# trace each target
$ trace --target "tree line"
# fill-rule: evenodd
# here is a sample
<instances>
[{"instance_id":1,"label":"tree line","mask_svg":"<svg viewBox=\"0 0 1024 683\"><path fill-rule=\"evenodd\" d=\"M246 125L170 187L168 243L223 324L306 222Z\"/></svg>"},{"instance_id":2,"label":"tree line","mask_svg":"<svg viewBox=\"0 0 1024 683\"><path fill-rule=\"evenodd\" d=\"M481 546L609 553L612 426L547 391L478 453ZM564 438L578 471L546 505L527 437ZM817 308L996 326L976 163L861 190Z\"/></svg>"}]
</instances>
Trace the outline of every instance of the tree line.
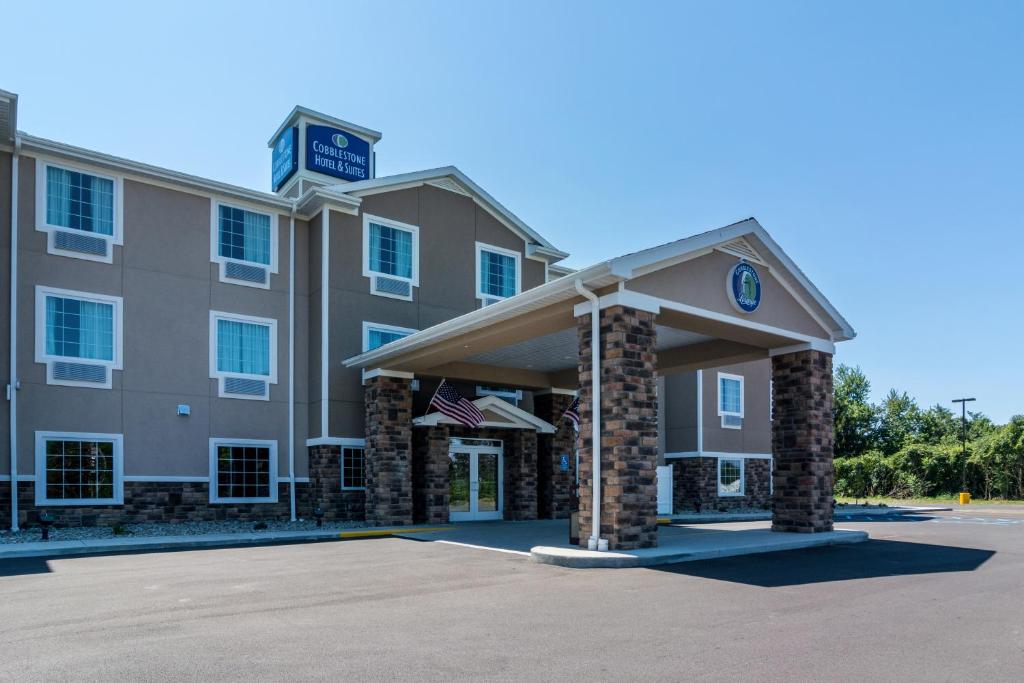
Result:
<instances>
[{"instance_id":1,"label":"tree line","mask_svg":"<svg viewBox=\"0 0 1024 683\"><path fill-rule=\"evenodd\" d=\"M968 411L966 458L963 453L961 416L939 404L923 410L906 392L890 391L879 404L869 402L870 382L860 368L839 365L834 376L835 460L835 492L837 496L910 498L953 495L962 490L980 498L1024 498L1024 415L1017 415L1004 425L997 425L982 413Z\"/></svg>"}]
</instances>

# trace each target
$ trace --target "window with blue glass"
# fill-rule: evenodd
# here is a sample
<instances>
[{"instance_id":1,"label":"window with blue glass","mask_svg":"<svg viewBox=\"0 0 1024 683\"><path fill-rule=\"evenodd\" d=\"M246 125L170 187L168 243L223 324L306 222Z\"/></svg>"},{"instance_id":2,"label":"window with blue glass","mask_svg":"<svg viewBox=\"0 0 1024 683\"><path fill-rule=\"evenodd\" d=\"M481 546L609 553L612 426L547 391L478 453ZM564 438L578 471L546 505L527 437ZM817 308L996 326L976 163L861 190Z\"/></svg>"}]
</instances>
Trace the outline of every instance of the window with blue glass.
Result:
<instances>
[{"instance_id":1,"label":"window with blue glass","mask_svg":"<svg viewBox=\"0 0 1024 683\"><path fill-rule=\"evenodd\" d=\"M260 376L271 376L271 329L269 325L223 319L218 319L216 347L217 359L217 371L227 373Z\"/></svg>"},{"instance_id":2,"label":"window with blue glass","mask_svg":"<svg viewBox=\"0 0 1024 683\"><path fill-rule=\"evenodd\" d=\"M364 323L364 352L373 350L383 345L406 337L413 333L415 330L400 328L384 325L378 325L370 323Z\"/></svg>"},{"instance_id":3,"label":"window with blue glass","mask_svg":"<svg viewBox=\"0 0 1024 683\"><path fill-rule=\"evenodd\" d=\"M369 260L368 267L371 272L404 279L413 279L414 250L413 246L414 238L413 232L396 227L370 222L369 227Z\"/></svg>"},{"instance_id":4,"label":"window with blue glass","mask_svg":"<svg viewBox=\"0 0 1024 683\"><path fill-rule=\"evenodd\" d=\"M517 254L481 245L477 249L478 273L478 297L485 298L506 298L516 295L519 291L519 260Z\"/></svg>"},{"instance_id":5,"label":"window with blue glass","mask_svg":"<svg viewBox=\"0 0 1024 683\"><path fill-rule=\"evenodd\" d=\"M271 265L271 219L269 215L228 206L220 205L218 210L219 224L219 256L226 258L264 265Z\"/></svg>"},{"instance_id":6,"label":"window with blue glass","mask_svg":"<svg viewBox=\"0 0 1024 683\"><path fill-rule=\"evenodd\" d=\"M66 297L46 296L45 303L46 356L107 361L114 361L114 305L110 303L95 302Z\"/></svg>"},{"instance_id":7,"label":"window with blue glass","mask_svg":"<svg viewBox=\"0 0 1024 683\"><path fill-rule=\"evenodd\" d=\"M114 236L114 183L112 179L53 166L46 165L46 223L51 226L78 230L108 236Z\"/></svg>"}]
</instances>

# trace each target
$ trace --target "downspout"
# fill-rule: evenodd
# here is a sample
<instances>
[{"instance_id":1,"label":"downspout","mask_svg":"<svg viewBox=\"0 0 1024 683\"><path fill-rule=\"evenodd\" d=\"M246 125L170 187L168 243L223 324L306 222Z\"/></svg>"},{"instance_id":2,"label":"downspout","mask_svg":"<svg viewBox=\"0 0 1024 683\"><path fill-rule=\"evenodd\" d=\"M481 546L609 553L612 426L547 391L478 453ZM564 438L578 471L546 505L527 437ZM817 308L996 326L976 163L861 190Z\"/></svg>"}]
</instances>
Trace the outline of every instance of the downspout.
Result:
<instances>
[{"instance_id":1,"label":"downspout","mask_svg":"<svg viewBox=\"0 0 1024 683\"><path fill-rule=\"evenodd\" d=\"M295 246L295 219L296 203L293 203L290 215L289 234L289 291L288 310L289 322L288 391L288 460L290 488L290 522L296 522L296 506L295 447L295 352L294 348L295 336L295 269L296 265Z\"/></svg>"},{"instance_id":2,"label":"downspout","mask_svg":"<svg viewBox=\"0 0 1024 683\"><path fill-rule=\"evenodd\" d=\"M591 422L592 434L592 531L588 543L588 550L607 549L607 542L601 543L600 534L601 510L601 445L600 352L600 342L599 299L594 293L584 287L580 279L575 279L575 291L591 302L591 360L592 370L591 374L592 392Z\"/></svg>"},{"instance_id":3,"label":"downspout","mask_svg":"<svg viewBox=\"0 0 1024 683\"><path fill-rule=\"evenodd\" d=\"M11 502L11 532L19 531L18 514L17 429L16 395L19 385L17 374L17 278L18 252L18 201L20 138L15 130L12 160L11 184L10 285L10 379L7 388L7 394L9 402L9 435Z\"/></svg>"}]
</instances>

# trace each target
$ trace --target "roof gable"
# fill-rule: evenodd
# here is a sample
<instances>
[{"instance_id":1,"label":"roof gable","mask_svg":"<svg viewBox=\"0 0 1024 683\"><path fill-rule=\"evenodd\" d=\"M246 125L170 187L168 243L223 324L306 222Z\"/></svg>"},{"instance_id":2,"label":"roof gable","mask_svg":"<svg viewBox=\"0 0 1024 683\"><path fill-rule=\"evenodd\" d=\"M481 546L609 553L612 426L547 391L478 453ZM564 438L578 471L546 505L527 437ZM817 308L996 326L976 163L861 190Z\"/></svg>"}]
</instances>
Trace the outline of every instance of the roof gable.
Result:
<instances>
[{"instance_id":1,"label":"roof gable","mask_svg":"<svg viewBox=\"0 0 1024 683\"><path fill-rule=\"evenodd\" d=\"M495 396L484 396L472 402L485 416L486 420L479 426L514 429L525 429L547 434L554 433L555 427L549 423ZM434 412L413 420L413 425L417 427L445 425L459 425L457 421L439 412Z\"/></svg>"}]
</instances>

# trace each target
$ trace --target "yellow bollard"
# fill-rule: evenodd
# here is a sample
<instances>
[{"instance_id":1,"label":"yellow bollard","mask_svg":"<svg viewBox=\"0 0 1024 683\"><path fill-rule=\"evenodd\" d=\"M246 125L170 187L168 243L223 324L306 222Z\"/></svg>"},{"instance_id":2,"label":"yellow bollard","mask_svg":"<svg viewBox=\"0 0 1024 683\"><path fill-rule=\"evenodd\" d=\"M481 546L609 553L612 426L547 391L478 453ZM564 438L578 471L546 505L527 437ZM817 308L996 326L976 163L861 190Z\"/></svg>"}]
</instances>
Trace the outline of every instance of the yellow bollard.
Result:
<instances>
[{"instance_id":1,"label":"yellow bollard","mask_svg":"<svg viewBox=\"0 0 1024 683\"><path fill-rule=\"evenodd\" d=\"M959 495L959 505L968 505L971 501L971 494L966 492L961 492Z\"/></svg>"}]
</instances>

